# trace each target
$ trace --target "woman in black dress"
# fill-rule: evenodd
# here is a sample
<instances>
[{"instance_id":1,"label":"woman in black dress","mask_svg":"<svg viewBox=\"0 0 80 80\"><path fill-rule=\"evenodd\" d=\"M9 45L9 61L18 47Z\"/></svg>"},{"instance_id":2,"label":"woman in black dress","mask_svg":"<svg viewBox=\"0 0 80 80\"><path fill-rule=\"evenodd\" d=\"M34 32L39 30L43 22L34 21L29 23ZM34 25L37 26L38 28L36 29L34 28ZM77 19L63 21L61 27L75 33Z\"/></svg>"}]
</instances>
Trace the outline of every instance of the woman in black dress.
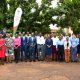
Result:
<instances>
[{"instance_id":1,"label":"woman in black dress","mask_svg":"<svg viewBox=\"0 0 80 80\"><path fill-rule=\"evenodd\" d=\"M80 62L80 33L78 36L79 43L77 47L78 59Z\"/></svg>"}]
</instances>

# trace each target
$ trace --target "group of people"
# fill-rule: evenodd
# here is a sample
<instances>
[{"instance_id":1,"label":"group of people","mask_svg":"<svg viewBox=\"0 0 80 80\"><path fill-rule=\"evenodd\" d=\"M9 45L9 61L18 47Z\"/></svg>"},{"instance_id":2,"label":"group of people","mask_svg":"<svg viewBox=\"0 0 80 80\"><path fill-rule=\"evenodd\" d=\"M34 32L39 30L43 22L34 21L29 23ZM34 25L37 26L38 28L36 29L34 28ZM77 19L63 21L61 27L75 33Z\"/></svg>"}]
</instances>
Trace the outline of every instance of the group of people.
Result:
<instances>
[{"instance_id":1,"label":"group of people","mask_svg":"<svg viewBox=\"0 0 80 80\"><path fill-rule=\"evenodd\" d=\"M41 33L37 34L35 33L31 33L31 35L28 31L25 35L25 33L24 31L21 35L21 33L17 34L14 37L10 34L12 33L6 33L6 37L4 38L2 38L2 34L0 34L0 58L1 64L4 64L4 62L8 63L12 63L13 59L17 64L20 61L24 62L23 61L27 62L28 61L32 62L33 61L35 62L36 60L41 61L63 61L67 62L67 63L71 61L71 62L75 62L80 61L80 34L77 35L73 34L70 36L66 35L68 36L63 36L63 34L61 34L58 36L56 36L56 33L49 34L43 35Z\"/></svg>"}]
</instances>

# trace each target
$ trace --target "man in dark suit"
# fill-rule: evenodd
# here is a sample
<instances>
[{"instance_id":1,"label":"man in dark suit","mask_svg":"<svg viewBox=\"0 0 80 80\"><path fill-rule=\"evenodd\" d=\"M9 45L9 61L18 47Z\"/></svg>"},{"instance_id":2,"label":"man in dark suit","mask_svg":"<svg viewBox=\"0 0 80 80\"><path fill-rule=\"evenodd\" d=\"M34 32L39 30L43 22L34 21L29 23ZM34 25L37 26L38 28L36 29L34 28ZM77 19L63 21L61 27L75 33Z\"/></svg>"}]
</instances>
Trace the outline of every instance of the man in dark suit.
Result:
<instances>
[{"instance_id":1,"label":"man in dark suit","mask_svg":"<svg viewBox=\"0 0 80 80\"><path fill-rule=\"evenodd\" d=\"M24 59L25 61L26 62L28 58L27 54L27 50L28 44L29 43L26 36L25 37L25 33L23 33L23 36L21 38L21 58L22 62Z\"/></svg>"},{"instance_id":2,"label":"man in dark suit","mask_svg":"<svg viewBox=\"0 0 80 80\"><path fill-rule=\"evenodd\" d=\"M36 42L36 38L34 37L34 33L32 33L30 38L29 39L29 47L30 45L29 49L30 57L30 63L32 60L35 61L36 53L35 54Z\"/></svg>"}]
</instances>

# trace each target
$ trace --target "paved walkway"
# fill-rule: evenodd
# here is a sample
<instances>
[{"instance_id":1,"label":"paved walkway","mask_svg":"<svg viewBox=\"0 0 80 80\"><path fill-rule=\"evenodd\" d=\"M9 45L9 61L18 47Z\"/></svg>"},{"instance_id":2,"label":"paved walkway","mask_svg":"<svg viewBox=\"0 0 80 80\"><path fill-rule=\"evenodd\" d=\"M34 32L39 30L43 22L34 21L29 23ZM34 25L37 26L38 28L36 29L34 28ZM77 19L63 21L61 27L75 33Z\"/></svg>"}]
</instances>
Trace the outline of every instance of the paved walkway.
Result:
<instances>
[{"instance_id":1,"label":"paved walkway","mask_svg":"<svg viewBox=\"0 0 80 80\"><path fill-rule=\"evenodd\" d=\"M62 62L64 63L54 62L21 62L17 64L16 63L1 65L0 66L0 80L80 80L80 63L66 63Z\"/></svg>"}]
</instances>

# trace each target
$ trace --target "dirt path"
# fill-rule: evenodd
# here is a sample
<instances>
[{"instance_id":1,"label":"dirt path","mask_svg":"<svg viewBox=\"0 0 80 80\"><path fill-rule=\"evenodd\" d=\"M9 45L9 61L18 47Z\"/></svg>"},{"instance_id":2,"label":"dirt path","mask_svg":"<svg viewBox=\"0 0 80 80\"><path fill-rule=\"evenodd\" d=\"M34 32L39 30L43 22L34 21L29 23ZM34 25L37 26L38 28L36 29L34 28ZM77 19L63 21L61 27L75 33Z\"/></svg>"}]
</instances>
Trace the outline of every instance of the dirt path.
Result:
<instances>
[{"instance_id":1,"label":"dirt path","mask_svg":"<svg viewBox=\"0 0 80 80\"><path fill-rule=\"evenodd\" d=\"M80 63L66 63L52 62L21 62L17 64L16 63L1 65L0 66L0 80L80 80Z\"/></svg>"}]
</instances>

